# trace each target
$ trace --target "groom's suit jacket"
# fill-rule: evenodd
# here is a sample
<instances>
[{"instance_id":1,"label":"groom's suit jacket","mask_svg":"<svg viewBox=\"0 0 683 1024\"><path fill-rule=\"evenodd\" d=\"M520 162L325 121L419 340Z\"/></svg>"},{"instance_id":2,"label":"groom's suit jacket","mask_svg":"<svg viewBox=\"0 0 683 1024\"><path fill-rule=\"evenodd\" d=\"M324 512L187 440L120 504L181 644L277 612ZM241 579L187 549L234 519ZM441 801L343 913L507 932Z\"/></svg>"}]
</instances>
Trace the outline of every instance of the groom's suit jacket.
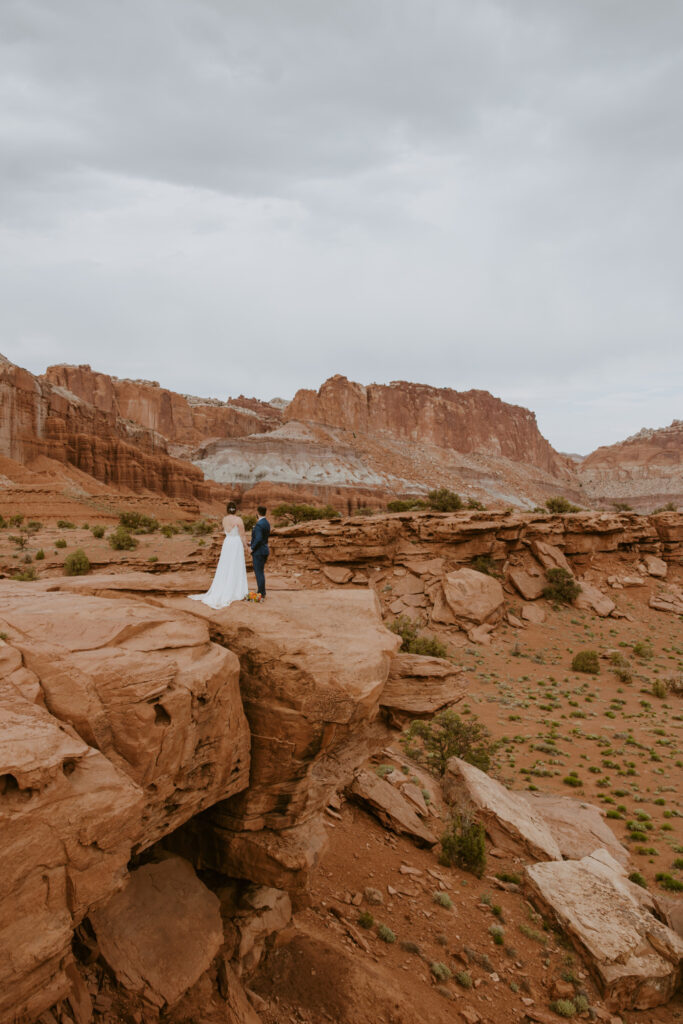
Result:
<instances>
[{"instance_id":1,"label":"groom's suit jacket","mask_svg":"<svg viewBox=\"0 0 683 1024\"><path fill-rule=\"evenodd\" d=\"M268 539L271 531L270 525L265 517L258 520L252 529L250 546L252 554L259 554L265 556L269 555Z\"/></svg>"}]
</instances>

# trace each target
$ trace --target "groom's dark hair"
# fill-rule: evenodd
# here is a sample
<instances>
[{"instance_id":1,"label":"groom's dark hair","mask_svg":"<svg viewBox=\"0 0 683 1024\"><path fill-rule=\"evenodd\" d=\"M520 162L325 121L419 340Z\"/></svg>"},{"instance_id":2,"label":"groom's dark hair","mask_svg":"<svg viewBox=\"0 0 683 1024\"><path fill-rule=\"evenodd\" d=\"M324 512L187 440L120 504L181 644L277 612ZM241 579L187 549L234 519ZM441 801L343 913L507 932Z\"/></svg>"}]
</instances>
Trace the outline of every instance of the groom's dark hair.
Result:
<instances>
[{"instance_id":1,"label":"groom's dark hair","mask_svg":"<svg viewBox=\"0 0 683 1024\"><path fill-rule=\"evenodd\" d=\"M264 506L258 506L257 509L259 516L265 517L267 510L268 509Z\"/></svg>"}]
</instances>

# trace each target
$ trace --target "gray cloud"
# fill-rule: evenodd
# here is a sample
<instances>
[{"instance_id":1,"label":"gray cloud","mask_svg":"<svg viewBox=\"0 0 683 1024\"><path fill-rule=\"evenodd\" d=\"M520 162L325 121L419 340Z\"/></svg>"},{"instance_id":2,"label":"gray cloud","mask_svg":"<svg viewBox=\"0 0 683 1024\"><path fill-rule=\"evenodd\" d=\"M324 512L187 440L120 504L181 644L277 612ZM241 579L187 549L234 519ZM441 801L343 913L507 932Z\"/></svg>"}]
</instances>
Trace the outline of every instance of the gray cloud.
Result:
<instances>
[{"instance_id":1,"label":"gray cloud","mask_svg":"<svg viewBox=\"0 0 683 1024\"><path fill-rule=\"evenodd\" d=\"M462 389L478 386L533 408L548 439L564 450L584 451L682 414L683 360L678 333L683 311L680 201L683 155L678 106L683 87L683 7L668 0L477 0L354 0L332 5L313 0L154 0L90 3L86 0L8 0L0 9L0 350L37 372L51 361L85 362L120 375L149 377L194 394L286 396L337 371L364 382L410 379Z\"/></svg>"}]
</instances>

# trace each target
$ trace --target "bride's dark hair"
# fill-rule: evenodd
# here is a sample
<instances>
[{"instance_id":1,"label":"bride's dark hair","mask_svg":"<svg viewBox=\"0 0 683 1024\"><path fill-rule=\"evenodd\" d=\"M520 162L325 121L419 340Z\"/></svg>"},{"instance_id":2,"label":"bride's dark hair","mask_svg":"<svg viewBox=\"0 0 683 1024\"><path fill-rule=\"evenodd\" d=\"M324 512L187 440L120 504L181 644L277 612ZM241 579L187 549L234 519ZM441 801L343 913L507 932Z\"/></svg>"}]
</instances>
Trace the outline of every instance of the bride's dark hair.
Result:
<instances>
[{"instance_id":1,"label":"bride's dark hair","mask_svg":"<svg viewBox=\"0 0 683 1024\"><path fill-rule=\"evenodd\" d=\"M237 505L233 502L229 502L227 505L227 512L230 514L235 514L237 510Z\"/></svg>"}]
</instances>

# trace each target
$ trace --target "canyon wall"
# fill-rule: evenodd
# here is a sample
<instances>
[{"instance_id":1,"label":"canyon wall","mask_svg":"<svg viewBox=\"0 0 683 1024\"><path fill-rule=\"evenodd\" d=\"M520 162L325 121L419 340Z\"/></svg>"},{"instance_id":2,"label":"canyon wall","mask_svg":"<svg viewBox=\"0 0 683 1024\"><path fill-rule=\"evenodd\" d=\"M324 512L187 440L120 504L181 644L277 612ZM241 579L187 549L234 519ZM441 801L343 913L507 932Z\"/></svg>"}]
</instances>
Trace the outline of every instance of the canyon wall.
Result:
<instances>
[{"instance_id":1,"label":"canyon wall","mask_svg":"<svg viewBox=\"0 0 683 1024\"><path fill-rule=\"evenodd\" d=\"M168 456L165 439L155 432L116 414L82 400L64 388L39 378L0 356L0 454L23 465L29 465L42 456L75 467L102 483L136 492L147 490L178 498L195 498L208 501L223 493L222 489L205 481L202 471L191 464Z\"/></svg>"},{"instance_id":2,"label":"canyon wall","mask_svg":"<svg viewBox=\"0 0 683 1024\"><path fill-rule=\"evenodd\" d=\"M557 453L539 432L534 414L525 408L508 404L484 391L474 390L462 392L406 382L363 386L337 374L325 382L318 391L300 390L284 412L284 420L312 422L363 434L387 434L416 445L428 444L465 453L488 454L530 464L556 476L560 480L571 481L573 474L571 465L565 457Z\"/></svg>"},{"instance_id":3,"label":"canyon wall","mask_svg":"<svg viewBox=\"0 0 683 1024\"><path fill-rule=\"evenodd\" d=\"M622 442L599 448L584 459L577 470L587 499L604 503L624 502L643 510L651 510L658 505L664 505L670 502L677 506L683 503L683 420L674 420L669 427L656 430L645 429Z\"/></svg>"},{"instance_id":4,"label":"canyon wall","mask_svg":"<svg viewBox=\"0 0 683 1024\"><path fill-rule=\"evenodd\" d=\"M49 367L44 376L49 383L65 388L97 409L111 415L124 417L160 434L167 440L174 455L184 454L212 438L231 438L269 431L281 422L281 413L277 407L255 399L241 398L224 402L213 399L202 399L176 393L163 388L156 382L122 379L94 371L87 365L72 366L61 364Z\"/></svg>"}]
</instances>

